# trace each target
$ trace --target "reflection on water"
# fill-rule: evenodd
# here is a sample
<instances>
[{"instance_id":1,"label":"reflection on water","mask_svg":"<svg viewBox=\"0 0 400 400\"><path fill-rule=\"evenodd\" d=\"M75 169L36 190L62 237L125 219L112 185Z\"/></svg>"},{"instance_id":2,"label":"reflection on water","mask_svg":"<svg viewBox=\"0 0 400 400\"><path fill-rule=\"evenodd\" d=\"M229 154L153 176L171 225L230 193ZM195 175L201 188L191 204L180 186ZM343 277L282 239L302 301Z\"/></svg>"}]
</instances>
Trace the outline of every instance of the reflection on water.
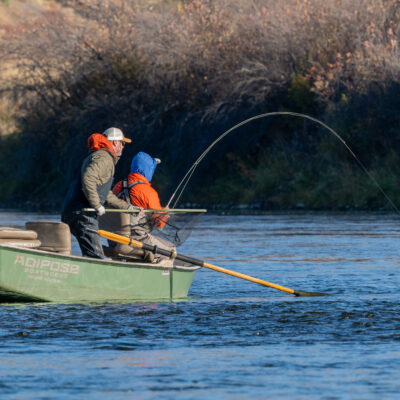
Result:
<instances>
[{"instance_id":1,"label":"reflection on water","mask_svg":"<svg viewBox=\"0 0 400 400\"><path fill-rule=\"evenodd\" d=\"M4 305L0 307L0 377L0 398L36 399L47 398L76 399L175 398L250 399L395 399L400 391L400 355L397 350L400 339L400 294L399 220L394 214L275 214L259 216L204 216L190 238L180 249L181 253L298 290L328 292L328 297L297 297L206 269L197 272L188 301L177 303L136 303ZM0 225L23 226L27 220L59 219L53 215L4 213L0 214Z\"/></svg>"}]
</instances>

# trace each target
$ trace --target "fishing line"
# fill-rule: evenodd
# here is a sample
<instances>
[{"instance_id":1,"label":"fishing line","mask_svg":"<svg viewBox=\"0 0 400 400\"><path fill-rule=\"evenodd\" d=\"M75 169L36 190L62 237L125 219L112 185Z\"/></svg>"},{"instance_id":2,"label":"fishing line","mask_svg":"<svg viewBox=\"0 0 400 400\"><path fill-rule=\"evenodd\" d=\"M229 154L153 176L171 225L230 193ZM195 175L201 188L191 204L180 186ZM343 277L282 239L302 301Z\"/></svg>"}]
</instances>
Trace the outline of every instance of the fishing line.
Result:
<instances>
[{"instance_id":1,"label":"fishing line","mask_svg":"<svg viewBox=\"0 0 400 400\"><path fill-rule=\"evenodd\" d=\"M340 135L327 125L321 121L305 114L293 112L271 112L257 115L243 121L235 125L226 131L210 144L189 169L175 190L167 204L168 208L180 189L179 194L176 199L173 208L176 206L194 172L198 165L212 148L227 135L238 128L252 121L266 117L280 115L286 115L304 118L310 120L319 124L325 128L337 138L347 149L357 162L361 168L368 176L384 196L396 212L400 214L399 210L380 185L343 139Z\"/></svg>"}]
</instances>

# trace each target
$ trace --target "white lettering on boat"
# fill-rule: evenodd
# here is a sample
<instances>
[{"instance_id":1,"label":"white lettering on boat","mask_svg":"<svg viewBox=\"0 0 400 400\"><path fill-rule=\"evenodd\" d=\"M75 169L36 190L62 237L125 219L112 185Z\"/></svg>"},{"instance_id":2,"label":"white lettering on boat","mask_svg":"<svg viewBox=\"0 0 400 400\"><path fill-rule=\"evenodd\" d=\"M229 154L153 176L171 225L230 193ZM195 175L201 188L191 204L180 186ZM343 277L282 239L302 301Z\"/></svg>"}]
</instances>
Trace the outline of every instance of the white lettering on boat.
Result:
<instances>
[{"instance_id":1,"label":"white lettering on boat","mask_svg":"<svg viewBox=\"0 0 400 400\"><path fill-rule=\"evenodd\" d=\"M27 257L29 258L26 258L25 262L25 266L30 267L34 267L36 262L37 261L33 258L31 257Z\"/></svg>"},{"instance_id":2,"label":"white lettering on boat","mask_svg":"<svg viewBox=\"0 0 400 400\"><path fill-rule=\"evenodd\" d=\"M42 280L44 276L44 281L59 283L60 281L56 278L62 279L66 279L68 276L68 274L79 274L80 266L77 264L72 264L64 262L54 261L38 258L31 256L26 257L22 255L19 255L15 257L14 265L18 264L25 267L24 272L31 274L27 277L37 280Z\"/></svg>"},{"instance_id":3,"label":"white lettering on boat","mask_svg":"<svg viewBox=\"0 0 400 400\"><path fill-rule=\"evenodd\" d=\"M18 263L22 265L24 265L24 257L22 256L17 256L15 262L14 260L14 264L18 264Z\"/></svg>"},{"instance_id":4,"label":"white lettering on boat","mask_svg":"<svg viewBox=\"0 0 400 400\"><path fill-rule=\"evenodd\" d=\"M58 271L60 268L60 263L58 262L53 262L52 264L51 262L50 269L50 270L54 271Z\"/></svg>"}]
</instances>

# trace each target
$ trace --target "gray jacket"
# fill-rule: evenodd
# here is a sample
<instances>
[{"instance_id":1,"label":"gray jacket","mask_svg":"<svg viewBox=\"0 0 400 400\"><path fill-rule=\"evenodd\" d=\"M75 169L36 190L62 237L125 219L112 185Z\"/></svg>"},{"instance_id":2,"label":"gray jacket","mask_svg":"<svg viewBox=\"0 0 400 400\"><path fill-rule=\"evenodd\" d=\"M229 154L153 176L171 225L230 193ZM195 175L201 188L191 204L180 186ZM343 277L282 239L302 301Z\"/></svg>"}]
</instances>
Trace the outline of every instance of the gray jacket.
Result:
<instances>
[{"instance_id":1,"label":"gray jacket","mask_svg":"<svg viewBox=\"0 0 400 400\"><path fill-rule=\"evenodd\" d=\"M97 187L105 184L114 176L115 170L115 166L118 160L109 151L103 150L97 150L90 154L83 162L81 170L81 178L82 189L91 207L95 208L99 208L101 204L98 192ZM105 203L113 208L128 209L129 204L115 196L110 189L107 195Z\"/></svg>"}]
</instances>

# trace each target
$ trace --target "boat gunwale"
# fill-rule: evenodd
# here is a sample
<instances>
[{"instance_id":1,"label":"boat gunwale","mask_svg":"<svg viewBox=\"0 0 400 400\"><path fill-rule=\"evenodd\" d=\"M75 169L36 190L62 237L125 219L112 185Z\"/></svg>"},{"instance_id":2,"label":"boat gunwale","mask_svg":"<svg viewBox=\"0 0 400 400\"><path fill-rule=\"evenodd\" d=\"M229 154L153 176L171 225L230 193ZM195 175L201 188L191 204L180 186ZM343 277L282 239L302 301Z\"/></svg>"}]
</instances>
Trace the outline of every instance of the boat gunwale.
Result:
<instances>
[{"instance_id":1,"label":"boat gunwale","mask_svg":"<svg viewBox=\"0 0 400 400\"><path fill-rule=\"evenodd\" d=\"M23 248L14 246L10 246L5 244L0 244L0 250L3 248L14 250L16 251L30 254L31 253L35 253L39 255L46 255L59 258L66 259L80 260L86 262L93 263L97 264L101 266L107 266L114 265L119 267L132 268L145 268L162 269L189 271L196 271L202 267L194 265L167 265L162 261L155 264L142 262L120 261L111 259L98 259L87 257L70 254L70 255L59 253L43 250L31 248Z\"/></svg>"}]
</instances>

